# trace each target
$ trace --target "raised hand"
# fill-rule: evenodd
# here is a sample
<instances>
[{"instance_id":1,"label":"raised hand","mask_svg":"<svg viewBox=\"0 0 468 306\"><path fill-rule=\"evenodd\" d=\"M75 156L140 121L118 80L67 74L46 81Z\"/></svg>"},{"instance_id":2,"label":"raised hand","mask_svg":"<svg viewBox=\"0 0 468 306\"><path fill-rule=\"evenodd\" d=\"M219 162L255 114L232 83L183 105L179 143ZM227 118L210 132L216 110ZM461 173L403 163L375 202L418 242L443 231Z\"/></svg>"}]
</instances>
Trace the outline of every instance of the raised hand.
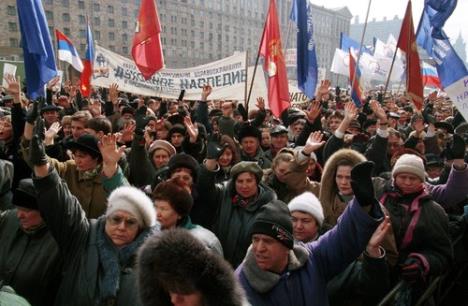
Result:
<instances>
[{"instance_id":1,"label":"raised hand","mask_svg":"<svg viewBox=\"0 0 468 306\"><path fill-rule=\"evenodd\" d=\"M61 129L62 127L59 122L53 122L47 131L45 133L45 143L46 145L50 145L54 143L54 140L56 136Z\"/></svg>"},{"instance_id":2,"label":"raised hand","mask_svg":"<svg viewBox=\"0 0 468 306\"><path fill-rule=\"evenodd\" d=\"M187 130L188 135L189 133L190 141L191 143L195 143L198 137L199 133L198 127L194 124L189 116L185 116L184 119L184 124Z\"/></svg>"},{"instance_id":3,"label":"raised hand","mask_svg":"<svg viewBox=\"0 0 468 306\"><path fill-rule=\"evenodd\" d=\"M109 87L109 99L114 105L118 103L118 84L116 83L112 83Z\"/></svg>"},{"instance_id":4,"label":"raised hand","mask_svg":"<svg viewBox=\"0 0 468 306\"><path fill-rule=\"evenodd\" d=\"M10 74L6 74L4 78L7 83L7 87L5 88L8 94L9 94L14 97L14 102L16 103L20 103L21 99L20 100L21 89L20 76L16 79L14 75Z\"/></svg>"},{"instance_id":5,"label":"raised hand","mask_svg":"<svg viewBox=\"0 0 468 306\"><path fill-rule=\"evenodd\" d=\"M32 125L34 125L36 121L39 116L39 113L45 103L45 100L42 96L35 101L33 101L33 105L26 115L26 122Z\"/></svg>"},{"instance_id":6,"label":"raised hand","mask_svg":"<svg viewBox=\"0 0 468 306\"><path fill-rule=\"evenodd\" d=\"M206 101L208 97L211 93L212 91L212 87L208 84L204 86L203 85L201 99L202 101Z\"/></svg>"},{"instance_id":7,"label":"raised hand","mask_svg":"<svg viewBox=\"0 0 468 306\"><path fill-rule=\"evenodd\" d=\"M321 105L320 101L315 100L311 102L311 105L308 111L305 111L307 120L310 122L308 123L312 123L318 118L321 113Z\"/></svg>"},{"instance_id":8,"label":"raised hand","mask_svg":"<svg viewBox=\"0 0 468 306\"><path fill-rule=\"evenodd\" d=\"M366 248L366 252L372 257L376 258L381 257L380 248L381 244L391 227L390 217L386 216L382 222L377 228L374 232L368 243Z\"/></svg>"},{"instance_id":9,"label":"raised hand","mask_svg":"<svg viewBox=\"0 0 468 306\"><path fill-rule=\"evenodd\" d=\"M374 196L374 190L372 180L372 171L374 167L374 163L371 161L364 161L354 166L351 171L351 186L356 199L361 206L368 206L374 203L376 200Z\"/></svg>"},{"instance_id":10,"label":"raised hand","mask_svg":"<svg viewBox=\"0 0 468 306\"><path fill-rule=\"evenodd\" d=\"M33 131L33 136L30 143L30 154L29 158L32 165L37 166L42 166L48 163L47 157L45 151L44 138L45 140L45 130L44 121L42 118L38 117L35 124Z\"/></svg>"},{"instance_id":11,"label":"raised hand","mask_svg":"<svg viewBox=\"0 0 468 306\"><path fill-rule=\"evenodd\" d=\"M325 144L325 141L321 140L323 139L323 135L321 131L317 131L311 133L308 138L304 148L303 151L306 155L310 155L313 152L317 150Z\"/></svg>"},{"instance_id":12,"label":"raised hand","mask_svg":"<svg viewBox=\"0 0 468 306\"><path fill-rule=\"evenodd\" d=\"M369 105L371 109L378 119L380 119L380 121L385 121L386 123L387 117L385 110L381 107L381 106L379 102L375 100L371 100L369 103Z\"/></svg>"},{"instance_id":13,"label":"raised hand","mask_svg":"<svg viewBox=\"0 0 468 306\"><path fill-rule=\"evenodd\" d=\"M222 155L223 149L218 143L211 141L209 141L207 145L207 153L206 157L207 159L216 160Z\"/></svg>"},{"instance_id":14,"label":"raised hand","mask_svg":"<svg viewBox=\"0 0 468 306\"><path fill-rule=\"evenodd\" d=\"M329 88L331 83L330 80L329 80L326 79L321 81L321 84L317 90L316 96L318 97L322 97L323 95L327 95L329 92Z\"/></svg>"},{"instance_id":15,"label":"raised hand","mask_svg":"<svg viewBox=\"0 0 468 306\"><path fill-rule=\"evenodd\" d=\"M118 165L118 162L123 155L126 147L125 146L117 147L117 135L113 134L109 134L103 136L99 142L98 147L101 153L103 160L103 169L104 175L108 177L112 177L117 169Z\"/></svg>"},{"instance_id":16,"label":"raised hand","mask_svg":"<svg viewBox=\"0 0 468 306\"><path fill-rule=\"evenodd\" d=\"M352 121L352 120L356 119L356 118L358 114L358 110L354 103L352 102L348 102L344 107L344 119L348 121Z\"/></svg>"},{"instance_id":17,"label":"raised hand","mask_svg":"<svg viewBox=\"0 0 468 306\"><path fill-rule=\"evenodd\" d=\"M50 80L47 84L47 89L53 91L57 88L57 85L60 80L60 76L56 76Z\"/></svg>"},{"instance_id":18,"label":"raised hand","mask_svg":"<svg viewBox=\"0 0 468 306\"><path fill-rule=\"evenodd\" d=\"M263 97L259 97L255 100L257 101L255 105L256 105L256 107L260 110L265 110L265 101Z\"/></svg>"},{"instance_id":19,"label":"raised hand","mask_svg":"<svg viewBox=\"0 0 468 306\"><path fill-rule=\"evenodd\" d=\"M120 135L119 133L118 139L120 143L124 143L131 142L133 139L133 135L135 131L136 127L136 126L134 123L130 122L126 124L125 125L123 129L122 129Z\"/></svg>"}]
</instances>

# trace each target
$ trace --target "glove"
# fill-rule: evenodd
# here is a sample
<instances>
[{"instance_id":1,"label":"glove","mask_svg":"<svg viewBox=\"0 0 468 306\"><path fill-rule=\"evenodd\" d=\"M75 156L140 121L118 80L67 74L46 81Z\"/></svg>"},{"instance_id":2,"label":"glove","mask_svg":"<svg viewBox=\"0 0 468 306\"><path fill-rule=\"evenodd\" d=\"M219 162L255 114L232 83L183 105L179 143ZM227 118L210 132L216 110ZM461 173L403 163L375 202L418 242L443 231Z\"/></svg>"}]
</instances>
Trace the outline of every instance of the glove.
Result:
<instances>
[{"instance_id":1,"label":"glove","mask_svg":"<svg viewBox=\"0 0 468 306\"><path fill-rule=\"evenodd\" d=\"M36 166L40 166L45 165L48 161L46 156L44 143L45 133L44 120L39 117L36 121L34 129L34 135L30 143L30 161L32 165Z\"/></svg>"},{"instance_id":2,"label":"glove","mask_svg":"<svg viewBox=\"0 0 468 306\"><path fill-rule=\"evenodd\" d=\"M443 154L447 160L460 159L464 159L465 153L465 142L463 138L457 134L454 134L452 143L448 144L447 143L447 148L445 149Z\"/></svg>"},{"instance_id":3,"label":"glove","mask_svg":"<svg viewBox=\"0 0 468 306\"><path fill-rule=\"evenodd\" d=\"M209 159L214 159L216 160L222 155L223 149L220 145L214 142L208 142L207 147L207 153L206 158Z\"/></svg>"},{"instance_id":4,"label":"glove","mask_svg":"<svg viewBox=\"0 0 468 306\"><path fill-rule=\"evenodd\" d=\"M376 202L374 195L374 190L372 181L371 176L374 166L374 162L370 161L365 161L358 164L352 168L351 173L351 185L354 195L360 206L368 206Z\"/></svg>"},{"instance_id":5,"label":"glove","mask_svg":"<svg viewBox=\"0 0 468 306\"><path fill-rule=\"evenodd\" d=\"M35 122L39 115L40 109L42 109L43 106L45 102L45 100L42 96L35 101L33 101L33 106L31 110L26 114L26 122L31 123L29 124L34 125Z\"/></svg>"},{"instance_id":6,"label":"glove","mask_svg":"<svg viewBox=\"0 0 468 306\"><path fill-rule=\"evenodd\" d=\"M412 257L408 257L405 261L403 265L401 267L401 278L406 281L411 283L412 282L416 282L424 279L424 270L423 266L421 262L418 258Z\"/></svg>"},{"instance_id":7,"label":"glove","mask_svg":"<svg viewBox=\"0 0 468 306\"><path fill-rule=\"evenodd\" d=\"M143 135L144 131L145 128L148 122L148 120L146 116L147 108L146 106L141 106L143 107L138 108L135 114L135 118L136 124L135 133L138 134Z\"/></svg>"}]
</instances>

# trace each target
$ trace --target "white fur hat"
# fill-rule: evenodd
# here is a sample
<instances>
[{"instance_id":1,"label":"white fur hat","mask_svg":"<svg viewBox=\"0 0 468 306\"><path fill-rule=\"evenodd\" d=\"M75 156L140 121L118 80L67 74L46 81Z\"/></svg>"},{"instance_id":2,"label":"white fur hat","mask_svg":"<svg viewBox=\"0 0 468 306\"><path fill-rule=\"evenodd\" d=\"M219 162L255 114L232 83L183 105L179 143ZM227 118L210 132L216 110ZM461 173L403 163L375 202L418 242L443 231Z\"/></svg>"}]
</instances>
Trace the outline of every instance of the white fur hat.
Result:
<instances>
[{"instance_id":1,"label":"white fur hat","mask_svg":"<svg viewBox=\"0 0 468 306\"><path fill-rule=\"evenodd\" d=\"M293 198L289 203L288 207L291 213L295 211L299 211L307 213L313 216L319 224L321 226L322 226L324 219L323 209L321 204L317 197L313 193L309 192L305 192Z\"/></svg>"},{"instance_id":2,"label":"white fur hat","mask_svg":"<svg viewBox=\"0 0 468 306\"><path fill-rule=\"evenodd\" d=\"M413 154L402 154L397 160L393 168L392 177L394 177L400 173L409 173L418 176L423 183L425 180L425 170L423 160L419 157Z\"/></svg>"},{"instance_id":3,"label":"white fur hat","mask_svg":"<svg viewBox=\"0 0 468 306\"><path fill-rule=\"evenodd\" d=\"M151 200L143 191L131 186L123 186L114 190L110 195L108 199L108 204L106 212L106 217L118 210L122 210L132 214L138 221L139 225L145 228L154 226L156 222L156 213Z\"/></svg>"}]
</instances>

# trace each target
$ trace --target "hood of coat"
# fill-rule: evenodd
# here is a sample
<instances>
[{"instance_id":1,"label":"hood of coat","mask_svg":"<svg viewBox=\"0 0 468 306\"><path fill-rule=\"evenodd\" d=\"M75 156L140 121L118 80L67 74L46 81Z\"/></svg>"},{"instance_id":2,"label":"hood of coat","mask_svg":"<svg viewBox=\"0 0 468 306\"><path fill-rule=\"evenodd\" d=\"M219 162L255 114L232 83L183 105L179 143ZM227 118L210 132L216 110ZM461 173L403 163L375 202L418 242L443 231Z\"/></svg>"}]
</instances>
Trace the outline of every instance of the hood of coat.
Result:
<instances>
[{"instance_id":1,"label":"hood of coat","mask_svg":"<svg viewBox=\"0 0 468 306\"><path fill-rule=\"evenodd\" d=\"M14 167L12 163L8 161L4 160L0 160L0 174L1 172L0 179L0 194L3 194L11 190L12 184L13 183Z\"/></svg>"},{"instance_id":2,"label":"hood of coat","mask_svg":"<svg viewBox=\"0 0 468 306\"><path fill-rule=\"evenodd\" d=\"M265 293L271 290L281 279L282 275L260 269L256 262L255 256L252 250L252 246L250 246L245 257L242 268L247 280L254 290L260 293ZM289 255L287 271L292 271L300 269L306 264L310 254L306 248L300 244L295 244L293 249L289 251Z\"/></svg>"},{"instance_id":3,"label":"hood of coat","mask_svg":"<svg viewBox=\"0 0 468 306\"><path fill-rule=\"evenodd\" d=\"M166 231L159 235L151 236L140 249L138 261L138 270L139 294L143 305L148 306L152 305L159 306L172 305L167 288L177 288L181 291L196 289L203 295L204 305L211 306L239 306L244 304L245 296L229 264L220 256L210 251L198 240L185 230L180 229Z\"/></svg>"},{"instance_id":4,"label":"hood of coat","mask_svg":"<svg viewBox=\"0 0 468 306\"><path fill-rule=\"evenodd\" d=\"M336 172L339 164L344 160L349 162L350 164L355 165L361 162L366 160L365 156L358 152L354 150L348 149L341 149L334 153L330 157L326 162L323 170L320 191L320 195L319 199L322 204L324 211L325 216L329 216L331 213L331 209L330 205L334 203L336 195L338 194L338 190L337 185L335 179Z\"/></svg>"}]
</instances>

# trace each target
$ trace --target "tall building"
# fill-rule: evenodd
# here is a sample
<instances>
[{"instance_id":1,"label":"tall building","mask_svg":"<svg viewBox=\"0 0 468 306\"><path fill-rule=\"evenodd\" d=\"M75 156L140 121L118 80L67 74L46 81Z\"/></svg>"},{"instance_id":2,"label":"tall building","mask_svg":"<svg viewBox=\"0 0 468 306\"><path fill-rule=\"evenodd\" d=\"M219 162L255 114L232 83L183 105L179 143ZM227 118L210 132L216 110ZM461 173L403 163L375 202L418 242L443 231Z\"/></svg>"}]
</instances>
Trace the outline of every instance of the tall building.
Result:
<instances>
[{"instance_id":1,"label":"tall building","mask_svg":"<svg viewBox=\"0 0 468 306\"><path fill-rule=\"evenodd\" d=\"M396 14L392 19L388 19L385 17L381 20L378 21L374 18L368 22L365 35L364 45L372 45L374 37L386 42L391 33L397 40L399 35L401 27L402 21ZM355 40L361 42L362 33L364 28L364 23L360 23L359 16L355 16L354 22L350 25L350 37Z\"/></svg>"},{"instance_id":2,"label":"tall building","mask_svg":"<svg viewBox=\"0 0 468 306\"><path fill-rule=\"evenodd\" d=\"M270 0L156 0L162 31L161 36L166 66L173 68L188 67L205 63L226 57L237 51L248 51L250 64L254 63L257 53ZM131 46L140 0L43 0L44 8L51 33L55 27L69 36L82 56L86 48L86 17L90 20L95 40L100 45L130 58ZM330 66L335 48L339 45L339 32L348 33L352 15L347 8L330 9L313 5L313 23L319 66L328 70ZM0 24L0 57L10 57L21 58L20 35L15 0L2 0L0 6L0 18L5 21ZM276 0L284 48L294 48L296 39L295 25L288 21L293 0Z\"/></svg>"}]
</instances>

